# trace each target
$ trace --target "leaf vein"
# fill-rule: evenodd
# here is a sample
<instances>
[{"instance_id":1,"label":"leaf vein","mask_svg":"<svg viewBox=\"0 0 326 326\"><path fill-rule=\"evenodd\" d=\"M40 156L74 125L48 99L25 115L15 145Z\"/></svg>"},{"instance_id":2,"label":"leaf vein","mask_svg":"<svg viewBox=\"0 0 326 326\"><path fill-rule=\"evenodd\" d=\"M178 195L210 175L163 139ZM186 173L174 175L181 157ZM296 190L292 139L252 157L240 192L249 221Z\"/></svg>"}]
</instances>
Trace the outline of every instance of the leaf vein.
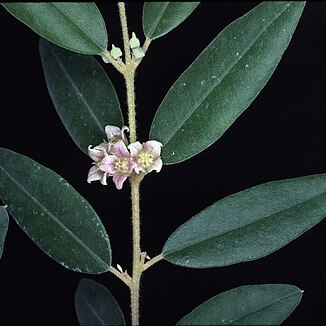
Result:
<instances>
[{"instance_id":1,"label":"leaf vein","mask_svg":"<svg viewBox=\"0 0 326 326\"><path fill-rule=\"evenodd\" d=\"M59 66L70 83L75 91L77 95L82 101L88 111L90 115L93 119L98 127L100 132L103 133L103 129L104 129L97 117L92 110L89 104L83 95L83 94L78 88L78 87L74 81L69 74L65 67L61 62L57 55L50 46L49 48L53 56L58 63Z\"/></svg>"},{"instance_id":2,"label":"leaf vein","mask_svg":"<svg viewBox=\"0 0 326 326\"><path fill-rule=\"evenodd\" d=\"M236 317L236 319L231 320L230 323L231 325L235 322L245 318L252 314L254 314L260 311L270 307L277 303L287 299L298 294L297 292L293 292L283 297L278 299L267 305L261 307L252 311L246 315L242 316Z\"/></svg>"},{"instance_id":3,"label":"leaf vein","mask_svg":"<svg viewBox=\"0 0 326 326\"><path fill-rule=\"evenodd\" d=\"M266 28L261 30L261 32L253 42L247 47L242 55L229 67L221 77L220 80L211 86L207 88L207 91L198 102L194 105L193 109L188 111L188 113L181 123L180 123L166 140L164 145L166 146L179 130L192 116L202 103L211 93L219 84L221 84L224 79L233 68L241 61L243 56L248 52L257 41L275 22L288 8L286 8L281 12L282 13L273 20L271 22ZM179 78L178 80L187 72L190 67L196 63L198 58L202 55L200 54L197 58L184 72ZM215 39L207 46L209 47L215 40ZM202 53L206 51L206 49L205 49ZM169 92L168 94L165 96L168 96Z\"/></svg>"},{"instance_id":4,"label":"leaf vein","mask_svg":"<svg viewBox=\"0 0 326 326\"><path fill-rule=\"evenodd\" d=\"M68 13L61 9L53 2L49 3L52 4L61 14L69 19L84 35L94 43L96 44L96 45L100 50L101 53L104 49L99 45L97 41L93 38L82 28L80 26L74 19L73 17L68 14Z\"/></svg>"},{"instance_id":5,"label":"leaf vein","mask_svg":"<svg viewBox=\"0 0 326 326\"><path fill-rule=\"evenodd\" d=\"M47 213L58 226L64 231L81 247L88 253L98 262L102 265L107 266L107 264L90 248L77 236L67 227L53 214L42 204L39 201L36 197L35 197L24 187L3 167L2 168L3 171L13 183L17 185L20 190L27 195L27 197L31 198L34 203L36 204Z\"/></svg>"},{"instance_id":6,"label":"leaf vein","mask_svg":"<svg viewBox=\"0 0 326 326\"><path fill-rule=\"evenodd\" d=\"M279 214L280 213L285 212L289 210L316 199L317 198L322 196L326 193L322 193L317 195L313 196L306 200L304 200L300 202L285 209L282 209L271 214L260 218L245 224L243 224L238 227L221 233L217 232L207 237L204 237L196 241L191 242L185 245L181 246L175 250L165 253L166 256L174 253L179 252L187 248L188 247L192 246L211 240L220 236L223 236L229 233L232 233L249 226L260 222L265 219L269 219L274 216ZM181 225L179 231L182 227Z\"/></svg>"},{"instance_id":7,"label":"leaf vein","mask_svg":"<svg viewBox=\"0 0 326 326\"><path fill-rule=\"evenodd\" d=\"M154 33L157 27L159 22L163 16L166 10L169 5L170 2L165 2L167 3L162 2L162 8L160 13L154 23L151 29L150 28L150 33L148 33L152 36Z\"/></svg>"},{"instance_id":8,"label":"leaf vein","mask_svg":"<svg viewBox=\"0 0 326 326\"><path fill-rule=\"evenodd\" d=\"M89 302L86 297L87 296L85 296L81 293L80 292L80 297L83 299L87 306L94 315L99 321L101 324L102 325L106 325L106 323L105 322L97 312Z\"/></svg>"}]
</instances>

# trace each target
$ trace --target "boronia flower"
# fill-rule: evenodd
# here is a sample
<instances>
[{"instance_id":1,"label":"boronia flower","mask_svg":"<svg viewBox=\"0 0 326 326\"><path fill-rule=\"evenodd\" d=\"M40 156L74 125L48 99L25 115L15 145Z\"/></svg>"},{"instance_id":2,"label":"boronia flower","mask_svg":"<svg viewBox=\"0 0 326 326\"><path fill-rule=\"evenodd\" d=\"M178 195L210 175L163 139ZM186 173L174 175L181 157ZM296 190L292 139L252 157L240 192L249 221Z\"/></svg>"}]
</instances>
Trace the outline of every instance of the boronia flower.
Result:
<instances>
[{"instance_id":1,"label":"boronia flower","mask_svg":"<svg viewBox=\"0 0 326 326\"><path fill-rule=\"evenodd\" d=\"M110 144L104 142L97 146L95 146L92 150L91 145L88 148L88 154L93 160L95 165L89 170L88 175L87 182L90 183L93 181L101 180L101 184L106 185L107 185L106 178L107 180L107 172L100 170L99 166L101 162L104 157L108 156L108 152Z\"/></svg>"},{"instance_id":2,"label":"boronia flower","mask_svg":"<svg viewBox=\"0 0 326 326\"><path fill-rule=\"evenodd\" d=\"M160 156L162 144L158 141L152 140L142 144L138 141L129 145L127 149L128 140L124 133L125 131L129 131L129 127L123 126L121 129L115 126L107 125L105 129L107 140L92 148L91 144L88 148L88 154L94 162L88 173L87 183L99 180L103 185L107 185L107 177L112 176L117 189L122 189L123 183L131 174L134 170L138 175L141 171L146 174L154 170L158 172L161 170L163 164Z\"/></svg>"},{"instance_id":3,"label":"boronia flower","mask_svg":"<svg viewBox=\"0 0 326 326\"><path fill-rule=\"evenodd\" d=\"M143 172L147 174L154 170L158 173L161 169L163 164L161 157L160 158L162 145L159 141L152 140L142 144L138 141L129 145L128 147L130 150L131 156L136 164L134 169L136 173Z\"/></svg>"},{"instance_id":4,"label":"boronia flower","mask_svg":"<svg viewBox=\"0 0 326 326\"><path fill-rule=\"evenodd\" d=\"M108 142L104 141L100 144L91 149L92 145L88 146L88 154L94 162L94 166L89 170L88 175L87 182L90 183L94 181L100 180L101 184L106 185L108 184L106 182L108 174L107 172L100 169L100 165L102 160L110 154L113 154L114 148L114 144L121 140L127 142L126 136L124 134L125 131L129 131L129 127L123 126L121 129L115 126L108 125L105 127L105 131L107 138Z\"/></svg>"},{"instance_id":5,"label":"boronia flower","mask_svg":"<svg viewBox=\"0 0 326 326\"><path fill-rule=\"evenodd\" d=\"M128 142L124 133L125 131L129 132L129 128L127 126L123 126L121 129L115 126L107 125L105 128L105 132L109 143L113 144L117 142L118 140L122 140L126 143Z\"/></svg>"},{"instance_id":6,"label":"boronia flower","mask_svg":"<svg viewBox=\"0 0 326 326\"><path fill-rule=\"evenodd\" d=\"M129 177L133 170L136 166L136 164L133 160L123 140L118 140L113 146L113 155L108 155L103 158L100 163L98 167L100 170L113 176L113 181L118 189L121 189L125 180Z\"/></svg>"}]
</instances>

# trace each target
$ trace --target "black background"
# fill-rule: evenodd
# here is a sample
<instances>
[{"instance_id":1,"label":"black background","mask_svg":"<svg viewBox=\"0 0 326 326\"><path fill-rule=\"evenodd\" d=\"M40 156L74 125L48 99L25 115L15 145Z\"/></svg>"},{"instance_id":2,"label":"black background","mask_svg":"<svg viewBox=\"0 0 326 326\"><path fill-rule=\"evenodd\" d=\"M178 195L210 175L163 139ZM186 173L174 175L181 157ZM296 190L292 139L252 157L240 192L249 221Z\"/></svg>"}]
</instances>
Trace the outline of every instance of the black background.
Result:
<instances>
[{"instance_id":1,"label":"black background","mask_svg":"<svg viewBox=\"0 0 326 326\"><path fill-rule=\"evenodd\" d=\"M152 257L159 253L168 236L181 224L209 205L225 196L268 181L326 172L325 90L326 84L325 46L326 24L326 2L308 2L289 47L271 79L250 107L213 146L190 160L175 165L165 166L159 174L153 173L142 182L142 248ZM87 184L86 179L91 160L74 145L56 113L46 88L38 51L38 36L0 7L1 57L1 145L30 157L60 174L91 203L107 228L113 251L113 262L131 271L131 233L128 182L120 192L111 184L105 188L98 183ZM326 250L326 224L323 222L293 242L267 257L251 262L226 267L201 270L180 268L164 261L157 264L143 275L141 301L141 320L143 324L173 324L202 302L219 293L245 284L282 283L294 284L305 291L301 303L294 313L286 320L285 324L326 324L325 305L326 279L324 265ZM79 274L66 269L48 257L27 237L11 218L0 269L0 324L67 325L77 325L73 300L75 288L82 277L91 277L109 288L128 317L129 311L128 289L111 274L93 275ZM259 2L203 2L184 23L167 35L153 42L138 71L136 84L139 140L146 141L154 113L171 85L197 56L224 27L254 7ZM114 3L99 3L100 9L106 20L110 43L122 47L117 8ZM143 41L141 23L142 3L126 3L130 29ZM126 109L122 77L109 64L106 69L115 86L125 114Z\"/></svg>"}]
</instances>

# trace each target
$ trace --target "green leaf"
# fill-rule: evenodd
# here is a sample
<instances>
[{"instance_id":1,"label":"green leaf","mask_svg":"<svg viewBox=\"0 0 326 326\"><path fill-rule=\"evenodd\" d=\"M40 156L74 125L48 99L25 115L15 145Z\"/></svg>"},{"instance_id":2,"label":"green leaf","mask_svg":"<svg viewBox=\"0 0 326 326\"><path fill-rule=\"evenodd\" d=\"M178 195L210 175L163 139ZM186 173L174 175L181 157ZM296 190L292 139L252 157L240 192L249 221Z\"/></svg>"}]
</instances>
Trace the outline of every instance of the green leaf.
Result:
<instances>
[{"instance_id":1,"label":"green leaf","mask_svg":"<svg viewBox=\"0 0 326 326\"><path fill-rule=\"evenodd\" d=\"M79 284L75 293L75 307L80 325L125 325L125 322L123 314L117 302L109 290L100 284L90 279L82 279Z\"/></svg>"},{"instance_id":2,"label":"green leaf","mask_svg":"<svg viewBox=\"0 0 326 326\"><path fill-rule=\"evenodd\" d=\"M265 85L275 69L288 45L304 7L304 2L284 2L273 1L262 3L245 15L235 21L223 30L206 48L191 65L177 80L172 86L162 102L154 118L149 138L163 142L162 157L164 164L172 164L186 160L202 151L219 139L222 135L251 103Z\"/></svg>"},{"instance_id":3,"label":"green leaf","mask_svg":"<svg viewBox=\"0 0 326 326\"><path fill-rule=\"evenodd\" d=\"M87 54L99 54L107 48L108 39L105 24L102 15L94 3L90 2L48 2L50 3L43 2L39 3L33 2L23 3L1 3L13 16L31 28L35 32L52 42L66 49L80 53Z\"/></svg>"},{"instance_id":4,"label":"green leaf","mask_svg":"<svg viewBox=\"0 0 326 326\"><path fill-rule=\"evenodd\" d=\"M263 285L253 285L241 286L222 293L203 303L179 321L176 325L278 325L288 317L298 305L301 299L303 291L293 285L281 284L267 284Z\"/></svg>"},{"instance_id":5,"label":"green leaf","mask_svg":"<svg viewBox=\"0 0 326 326\"><path fill-rule=\"evenodd\" d=\"M225 266L241 262L254 260L266 256L284 246L311 228L323 219L326 214L326 174L320 174L262 184L226 197L207 208L179 227L170 237L165 244L163 250L164 258L174 264L187 267L201 268Z\"/></svg>"},{"instance_id":6,"label":"green leaf","mask_svg":"<svg viewBox=\"0 0 326 326\"><path fill-rule=\"evenodd\" d=\"M64 125L77 146L86 153L89 145L95 146L102 142L106 137L104 130L105 125L113 125L121 127L123 123L123 118L116 92L110 80L97 60L90 56L76 54L58 47L42 39L41 38L39 47L46 81L48 89L55 107Z\"/></svg>"},{"instance_id":7,"label":"green leaf","mask_svg":"<svg viewBox=\"0 0 326 326\"><path fill-rule=\"evenodd\" d=\"M5 239L8 228L9 220L7 212L5 207L1 206L0 207L0 260L3 252L3 251Z\"/></svg>"},{"instance_id":8,"label":"green leaf","mask_svg":"<svg viewBox=\"0 0 326 326\"><path fill-rule=\"evenodd\" d=\"M144 33L147 38L154 39L158 38L166 34L175 28L180 24L193 12L200 2L144 2L143 11L143 27Z\"/></svg>"},{"instance_id":9,"label":"green leaf","mask_svg":"<svg viewBox=\"0 0 326 326\"><path fill-rule=\"evenodd\" d=\"M111 253L109 240L104 227L94 210L89 204L67 181L51 170L41 165L29 158L6 149L0 147L0 197L8 207L10 213L25 232L46 254L65 267L79 272L101 274L109 269L111 261Z\"/></svg>"}]
</instances>

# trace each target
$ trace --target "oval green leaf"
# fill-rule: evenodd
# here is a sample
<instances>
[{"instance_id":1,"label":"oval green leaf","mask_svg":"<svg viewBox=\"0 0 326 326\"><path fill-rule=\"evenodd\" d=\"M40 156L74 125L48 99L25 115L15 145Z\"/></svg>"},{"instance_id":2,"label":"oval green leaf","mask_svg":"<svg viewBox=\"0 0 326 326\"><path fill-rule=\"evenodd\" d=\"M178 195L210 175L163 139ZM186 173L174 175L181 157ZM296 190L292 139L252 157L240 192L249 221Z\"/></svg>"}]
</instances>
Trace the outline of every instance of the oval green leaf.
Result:
<instances>
[{"instance_id":1,"label":"oval green leaf","mask_svg":"<svg viewBox=\"0 0 326 326\"><path fill-rule=\"evenodd\" d=\"M179 321L176 325L279 325L292 313L299 303L301 299L303 291L293 285L281 284L265 284L263 285L253 285L241 286L222 293L210 299L199 306Z\"/></svg>"},{"instance_id":2,"label":"oval green leaf","mask_svg":"<svg viewBox=\"0 0 326 326\"><path fill-rule=\"evenodd\" d=\"M150 39L155 39L160 37L166 34L175 28L180 24L193 12L200 2L144 2L143 11L143 28L145 36Z\"/></svg>"},{"instance_id":3,"label":"oval green leaf","mask_svg":"<svg viewBox=\"0 0 326 326\"><path fill-rule=\"evenodd\" d=\"M111 261L111 253L109 240L104 227L96 213L86 200L64 179L54 172L29 158L6 149L0 147L0 197L4 203L8 205L9 212L24 231L46 254L65 267L72 270L85 273L102 273L109 269Z\"/></svg>"},{"instance_id":4,"label":"oval green leaf","mask_svg":"<svg viewBox=\"0 0 326 326\"><path fill-rule=\"evenodd\" d=\"M94 57L76 54L58 47L41 38L39 46L43 68L49 93L56 109L65 127L75 143L81 150L87 153L87 147L91 145L95 146L102 142L106 137L104 129L106 125L112 125L121 127L123 123L123 119L118 98L113 85L104 70Z\"/></svg>"},{"instance_id":5,"label":"oval green leaf","mask_svg":"<svg viewBox=\"0 0 326 326\"><path fill-rule=\"evenodd\" d=\"M172 164L186 160L202 151L219 139L238 117L251 103L265 85L275 69L288 45L304 7L304 2L282 2L272 1L262 3L245 15L235 21L223 30L206 48L191 65L177 80L172 86L160 105L152 124L150 134L150 139L158 140L164 145L162 149L162 159L165 164Z\"/></svg>"},{"instance_id":6,"label":"oval green leaf","mask_svg":"<svg viewBox=\"0 0 326 326\"><path fill-rule=\"evenodd\" d=\"M169 238L165 244L163 250L164 258L174 264L182 266L196 268L219 267L257 259L266 256L284 246L314 226L326 216L326 174L320 174L262 184L226 197L207 208L179 227Z\"/></svg>"},{"instance_id":7,"label":"oval green leaf","mask_svg":"<svg viewBox=\"0 0 326 326\"><path fill-rule=\"evenodd\" d=\"M0 207L0 259L1 259L3 251L6 234L8 229L9 219L8 214L5 207L1 206Z\"/></svg>"},{"instance_id":8,"label":"oval green leaf","mask_svg":"<svg viewBox=\"0 0 326 326\"><path fill-rule=\"evenodd\" d=\"M125 322L123 314L117 302L109 290L102 285L90 279L82 279L79 284L75 293L75 308L80 325L84 326L95 325L125 325Z\"/></svg>"},{"instance_id":9,"label":"oval green leaf","mask_svg":"<svg viewBox=\"0 0 326 326\"><path fill-rule=\"evenodd\" d=\"M35 32L52 42L62 47L75 52L86 54L99 54L107 48L108 41L106 27L102 16L96 5L91 2L43 2L39 3L33 2L23 3L2 3L3 7L19 20L31 28Z\"/></svg>"}]
</instances>

